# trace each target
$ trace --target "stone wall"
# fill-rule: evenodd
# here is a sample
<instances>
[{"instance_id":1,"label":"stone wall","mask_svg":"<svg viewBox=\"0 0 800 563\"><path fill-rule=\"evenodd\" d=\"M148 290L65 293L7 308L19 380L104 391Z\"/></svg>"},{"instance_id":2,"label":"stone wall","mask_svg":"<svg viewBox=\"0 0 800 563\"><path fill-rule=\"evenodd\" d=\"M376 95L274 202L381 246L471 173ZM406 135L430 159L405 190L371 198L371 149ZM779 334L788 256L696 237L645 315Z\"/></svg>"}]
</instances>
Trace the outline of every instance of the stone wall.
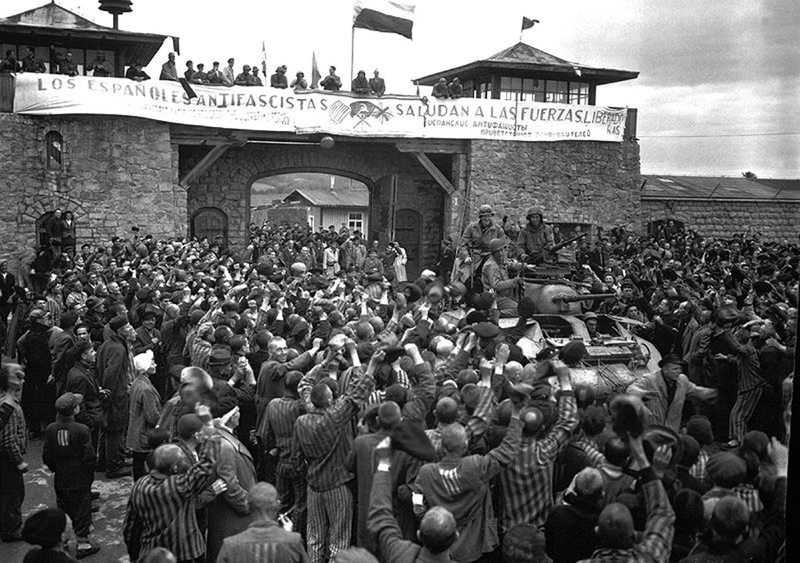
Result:
<instances>
[{"instance_id":1,"label":"stone wall","mask_svg":"<svg viewBox=\"0 0 800 563\"><path fill-rule=\"evenodd\" d=\"M396 209L413 209L421 214L423 227L421 264L425 267L433 265L438 258L440 242L443 235L444 211L444 192L412 156L398 151L394 145L369 142L337 142L333 149L325 150L316 145L301 146L267 145L253 144L230 149L192 183L188 195L188 210L190 219L200 208L217 207L228 215L230 243L237 247L247 243L245 237L250 219L250 188L254 181L271 175L302 171L315 171L352 177L363 182L371 188L378 179L393 174L398 174ZM185 173L208 150L198 147L181 147L181 173Z\"/></svg>"},{"instance_id":2,"label":"stone wall","mask_svg":"<svg viewBox=\"0 0 800 563\"><path fill-rule=\"evenodd\" d=\"M639 145L634 142L613 143L597 142L554 142L550 143L494 141L472 141L469 168L470 197L469 212L470 220L476 220L478 206L485 203L492 205L500 219L505 214L524 223L526 209L535 205L543 207L546 221L554 223L588 223L606 228L621 224L639 228L636 217L640 204L640 174Z\"/></svg>"},{"instance_id":3,"label":"stone wall","mask_svg":"<svg viewBox=\"0 0 800 563\"><path fill-rule=\"evenodd\" d=\"M0 255L15 260L36 244L36 219L57 207L73 211L76 221L76 236L78 243L101 243L116 235L129 235L131 226L137 224L143 232L162 237L184 236L186 229L186 193L178 184L176 151L171 147L169 125L141 119L118 117L67 116L63 117L32 117L0 113L0 145L3 151L0 160L0 237L3 241ZM61 170L48 170L44 137L51 130L63 135Z\"/></svg>"},{"instance_id":4,"label":"stone wall","mask_svg":"<svg viewBox=\"0 0 800 563\"><path fill-rule=\"evenodd\" d=\"M703 236L728 238L737 233L742 233L751 226L766 240L781 240L786 239L796 243L800 234L800 201L755 201L715 200L693 201L687 200L646 198L642 200L642 216L645 224L649 222L664 219L673 219L682 221L687 229L693 229Z\"/></svg>"}]
</instances>

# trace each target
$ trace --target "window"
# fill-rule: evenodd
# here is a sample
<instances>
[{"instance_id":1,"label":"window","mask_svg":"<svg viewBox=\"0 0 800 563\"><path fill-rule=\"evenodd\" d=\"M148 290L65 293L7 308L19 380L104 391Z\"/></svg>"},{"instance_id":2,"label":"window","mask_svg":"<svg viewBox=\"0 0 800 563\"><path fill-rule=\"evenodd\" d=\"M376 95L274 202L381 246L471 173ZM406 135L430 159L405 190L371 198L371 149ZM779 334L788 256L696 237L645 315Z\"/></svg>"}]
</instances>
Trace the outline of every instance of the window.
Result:
<instances>
[{"instance_id":1,"label":"window","mask_svg":"<svg viewBox=\"0 0 800 563\"><path fill-rule=\"evenodd\" d=\"M587 105L589 101L589 83L547 80L542 80L531 78L501 77L500 84L501 99L509 101L513 100L540 102L563 103ZM491 97L489 96L477 96L481 97Z\"/></svg>"},{"instance_id":2,"label":"window","mask_svg":"<svg viewBox=\"0 0 800 563\"><path fill-rule=\"evenodd\" d=\"M355 231L359 231L363 233L363 212L348 212L348 228L351 233Z\"/></svg>"},{"instance_id":3,"label":"window","mask_svg":"<svg viewBox=\"0 0 800 563\"><path fill-rule=\"evenodd\" d=\"M481 78L477 84L476 98L481 98L488 99L492 97L492 87L491 78Z\"/></svg>"},{"instance_id":4,"label":"window","mask_svg":"<svg viewBox=\"0 0 800 563\"><path fill-rule=\"evenodd\" d=\"M62 170L63 154L63 139L60 133L54 131L50 131L45 136L45 155L47 167L48 170Z\"/></svg>"}]
</instances>

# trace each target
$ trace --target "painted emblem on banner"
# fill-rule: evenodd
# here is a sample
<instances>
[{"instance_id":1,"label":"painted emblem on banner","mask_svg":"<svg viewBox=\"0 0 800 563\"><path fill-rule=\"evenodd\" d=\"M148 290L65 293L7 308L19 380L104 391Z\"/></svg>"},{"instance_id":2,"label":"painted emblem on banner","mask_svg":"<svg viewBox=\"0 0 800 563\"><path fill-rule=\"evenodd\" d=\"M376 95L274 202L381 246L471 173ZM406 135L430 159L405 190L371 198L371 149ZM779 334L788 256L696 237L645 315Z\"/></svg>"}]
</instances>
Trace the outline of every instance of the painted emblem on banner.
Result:
<instances>
[{"instance_id":1,"label":"painted emblem on banner","mask_svg":"<svg viewBox=\"0 0 800 563\"><path fill-rule=\"evenodd\" d=\"M376 121L381 124L389 120L394 117L389 108L374 103L370 101L359 101L346 104L336 100L331 106L328 112L330 119L337 124L342 124L345 119L350 118L355 121L354 128L365 127L372 127L371 121Z\"/></svg>"}]
</instances>

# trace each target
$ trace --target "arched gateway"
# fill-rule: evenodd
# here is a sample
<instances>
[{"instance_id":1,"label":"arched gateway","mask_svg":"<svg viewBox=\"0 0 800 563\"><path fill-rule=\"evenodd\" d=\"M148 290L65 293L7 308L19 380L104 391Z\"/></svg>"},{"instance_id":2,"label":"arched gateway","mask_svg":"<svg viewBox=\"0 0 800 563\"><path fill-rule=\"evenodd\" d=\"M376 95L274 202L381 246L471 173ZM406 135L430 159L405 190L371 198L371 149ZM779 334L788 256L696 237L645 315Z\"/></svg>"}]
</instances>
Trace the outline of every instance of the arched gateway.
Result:
<instances>
[{"instance_id":1,"label":"arched gateway","mask_svg":"<svg viewBox=\"0 0 800 563\"><path fill-rule=\"evenodd\" d=\"M369 188L369 206L361 220L367 237L384 245L395 237L399 210L402 236L413 252L409 259L415 270L424 264L432 264L437 260L440 242L452 218L452 203L449 196L420 161L415 152L424 154L422 145L419 151L400 150L394 142L362 141L338 139L333 148L326 150L312 140L305 144L289 143L283 144L279 141L245 143L238 146L229 146L209 165L197 172L199 163L209 160L215 149L201 145L180 147L180 157L182 184L188 184L187 197L188 216L193 219L201 209L216 208L227 216L228 238L232 245L246 245L251 215L252 185L259 181L269 182L269 177L294 173L314 172L353 178ZM422 159L446 178L457 177L460 143L453 143L447 150L452 152ZM338 230L345 218L335 225Z\"/></svg>"}]
</instances>

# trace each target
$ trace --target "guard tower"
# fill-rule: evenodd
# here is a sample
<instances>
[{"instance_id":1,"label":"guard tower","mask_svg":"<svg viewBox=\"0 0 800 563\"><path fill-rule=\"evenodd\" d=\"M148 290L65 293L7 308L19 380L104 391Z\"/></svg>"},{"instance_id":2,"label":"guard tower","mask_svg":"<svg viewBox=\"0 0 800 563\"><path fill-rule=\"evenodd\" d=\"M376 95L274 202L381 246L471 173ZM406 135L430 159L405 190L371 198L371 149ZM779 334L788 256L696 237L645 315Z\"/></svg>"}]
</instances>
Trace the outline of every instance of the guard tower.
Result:
<instances>
[{"instance_id":1,"label":"guard tower","mask_svg":"<svg viewBox=\"0 0 800 563\"><path fill-rule=\"evenodd\" d=\"M418 78L417 82L422 85L433 86L442 77L449 83L457 76L462 83L465 97L587 105L595 105L597 86L638 78L638 72L594 67L568 61L547 53L525 43L520 42L487 58Z\"/></svg>"}]
</instances>

